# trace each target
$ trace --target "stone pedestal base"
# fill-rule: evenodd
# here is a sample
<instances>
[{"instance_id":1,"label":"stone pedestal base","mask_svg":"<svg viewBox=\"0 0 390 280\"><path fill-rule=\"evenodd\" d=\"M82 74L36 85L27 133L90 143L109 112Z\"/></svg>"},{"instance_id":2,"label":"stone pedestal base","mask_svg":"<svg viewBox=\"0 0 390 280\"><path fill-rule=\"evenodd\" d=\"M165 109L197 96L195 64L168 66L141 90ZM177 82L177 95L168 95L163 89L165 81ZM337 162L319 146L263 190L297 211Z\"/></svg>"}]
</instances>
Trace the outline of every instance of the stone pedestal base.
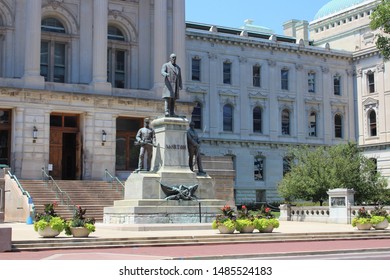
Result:
<instances>
[{"instance_id":1,"label":"stone pedestal base","mask_svg":"<svg viewBox=\"0 0 390 280\"><path fill-rule=\"evenodd\" d=\"M179 201L151 199L140 199L136 200L129 200L115 201L113 207L104 207L104 219L103 223L114 224L151 224L155 223L159 224L168 223L211 223L215 218L215 216L223 206L223 202L219 200Z\"/></svg>"}]
</instances>

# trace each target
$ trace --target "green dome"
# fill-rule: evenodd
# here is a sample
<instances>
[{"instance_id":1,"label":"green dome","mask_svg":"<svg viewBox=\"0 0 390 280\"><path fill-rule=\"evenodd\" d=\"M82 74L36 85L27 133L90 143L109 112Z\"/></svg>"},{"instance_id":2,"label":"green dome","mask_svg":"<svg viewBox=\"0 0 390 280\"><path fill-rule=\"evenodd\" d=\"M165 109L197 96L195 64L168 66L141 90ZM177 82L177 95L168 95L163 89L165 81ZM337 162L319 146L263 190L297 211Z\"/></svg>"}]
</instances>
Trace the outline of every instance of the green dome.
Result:
<instances>
[{"instance_id":1,"label":"green dome","mask_svg":"<svg viewBox=\"0 0 390 280\"><path fill-rule=\"evenodd\" d=\"M369 1L370 0L333 0L323 6L317 13L314 18L314 20L316 20L338 12L340 11L359 4Z\"/></svg>"}]
</instances>

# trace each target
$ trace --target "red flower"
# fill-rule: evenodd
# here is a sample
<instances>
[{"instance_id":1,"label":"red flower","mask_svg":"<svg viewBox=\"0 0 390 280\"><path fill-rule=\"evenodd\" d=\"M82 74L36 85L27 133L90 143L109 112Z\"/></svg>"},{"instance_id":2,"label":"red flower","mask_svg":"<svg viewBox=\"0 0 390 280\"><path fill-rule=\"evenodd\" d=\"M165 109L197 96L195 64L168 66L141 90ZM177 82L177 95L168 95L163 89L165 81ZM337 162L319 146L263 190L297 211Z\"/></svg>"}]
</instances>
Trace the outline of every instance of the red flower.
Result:
<instances>
[{"instance_id":1,"label":"red flower","mask_svg":"<svg viewBox=\"0 0 390 280\"><path fill-rule=\"evenodd\" d=\"M266 209L265 207L265 212L268 213L272 210L271 209L267 207Z\"/></svg>"},{"instance_id":2,"label":"red flower","mask_svg":"<svg viewBox=\"0 0 390 280\"><path fill-rule=\"evenodd\" d=\"M242 205L242 209L245 210L246 208L246 206L244 205Z\"/></svg>"}]
</instances>

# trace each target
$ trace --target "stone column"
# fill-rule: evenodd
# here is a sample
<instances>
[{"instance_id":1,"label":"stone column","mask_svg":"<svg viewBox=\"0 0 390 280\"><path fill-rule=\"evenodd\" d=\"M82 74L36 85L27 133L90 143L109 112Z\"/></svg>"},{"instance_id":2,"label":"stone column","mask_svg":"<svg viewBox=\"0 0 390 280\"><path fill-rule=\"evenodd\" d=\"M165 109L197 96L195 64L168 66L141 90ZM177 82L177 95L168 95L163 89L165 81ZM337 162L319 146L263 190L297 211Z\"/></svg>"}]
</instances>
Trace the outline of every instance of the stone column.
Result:
<instances>
[{"instance_id":1,"label":"stone column","mask_svg":"<svg viewBox=\"0 0 390 280\"><path fill-rule=\"evenodd\" d=\"M150 75L154 72L151 69L152 65L151 60L152 62L151 54L152 50L150 33L152 32L151 16L150 7L151 7L150 0L143 0L139 2L139 30L143 30L139 34L139 46L141 46L139 49L139 56L138 60L141 62L138 64L139 74L139 80L138 84L140 89L150 89L152 80ZM131 61L134 59L130 57Z\"/></svg>"},{"instance_id":2,"label":"stone column","mask_svg":"<svg viewBox=\"0 0 390 280\"><path fill-rule=\"evenodd\" d=\"M185 0L175 0L173 4L173 51L177 56L177 61L181 68L183 81L186 81L186 69L185 64L186 60L185 53L185 27L186 29L185 20Z\"/></svg>"},{"instance_id":3,"label":"stone column","mask_svg":"<svg viewBox=\"0 0 390 280\"><path fill-rule=\"evenodd\" d=\"M111 91L111 84L107 82L107 36L108 14L108 0L94 0L93 3L93 54L92 83L91 83L94 87L95 92L107 93L107 91Z\"/></svg>"},{"instance_id":4,"label":"stone column","mask_svg":"<svg viewBox=\"0 0 390 280\"><path fill-rule=\"evenodd\" d=\"M41 33L41 16L42 0L36 0L34 1L25 1L25 13L26 18L25 25L26 23L25 44L25 51L24 74L23 79L26 87L40 89L44 88L44 77L40 76L40 55Z\"/></svg>"},{"instance_id":5,"label":"stone column","mask_svg":"<svg viewBox=\"0 0 390 280\"><path fill-rule=\"evenodd\" d=\"M154 89L159 90L163 85L163 79L161 73L161 68L164 63L168 61L169 57L167 49L167 0L159 0L154 2Z\"/></svg>"}]
</instances>

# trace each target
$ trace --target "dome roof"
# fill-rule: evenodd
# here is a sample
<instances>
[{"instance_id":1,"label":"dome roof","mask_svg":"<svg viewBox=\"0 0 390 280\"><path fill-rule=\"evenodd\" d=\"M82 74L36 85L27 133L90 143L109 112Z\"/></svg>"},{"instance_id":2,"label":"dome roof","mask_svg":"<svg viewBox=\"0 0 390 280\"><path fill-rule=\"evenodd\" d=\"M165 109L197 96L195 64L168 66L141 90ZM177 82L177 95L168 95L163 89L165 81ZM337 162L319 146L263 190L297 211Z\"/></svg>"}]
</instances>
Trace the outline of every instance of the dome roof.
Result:
<instances>
[{"instance_id":1,"label":"dome roof","mask_svg":"<svg viewBox=\"0 0 390 280\"><path fill-rule=\"evenodd\" d=\"M314 18L314 20L316 20L327 16L336 13L340 11L359 4L367 1L369 0L332 0L323 6L316 14Z\"/></svg>"}]
</instances>

